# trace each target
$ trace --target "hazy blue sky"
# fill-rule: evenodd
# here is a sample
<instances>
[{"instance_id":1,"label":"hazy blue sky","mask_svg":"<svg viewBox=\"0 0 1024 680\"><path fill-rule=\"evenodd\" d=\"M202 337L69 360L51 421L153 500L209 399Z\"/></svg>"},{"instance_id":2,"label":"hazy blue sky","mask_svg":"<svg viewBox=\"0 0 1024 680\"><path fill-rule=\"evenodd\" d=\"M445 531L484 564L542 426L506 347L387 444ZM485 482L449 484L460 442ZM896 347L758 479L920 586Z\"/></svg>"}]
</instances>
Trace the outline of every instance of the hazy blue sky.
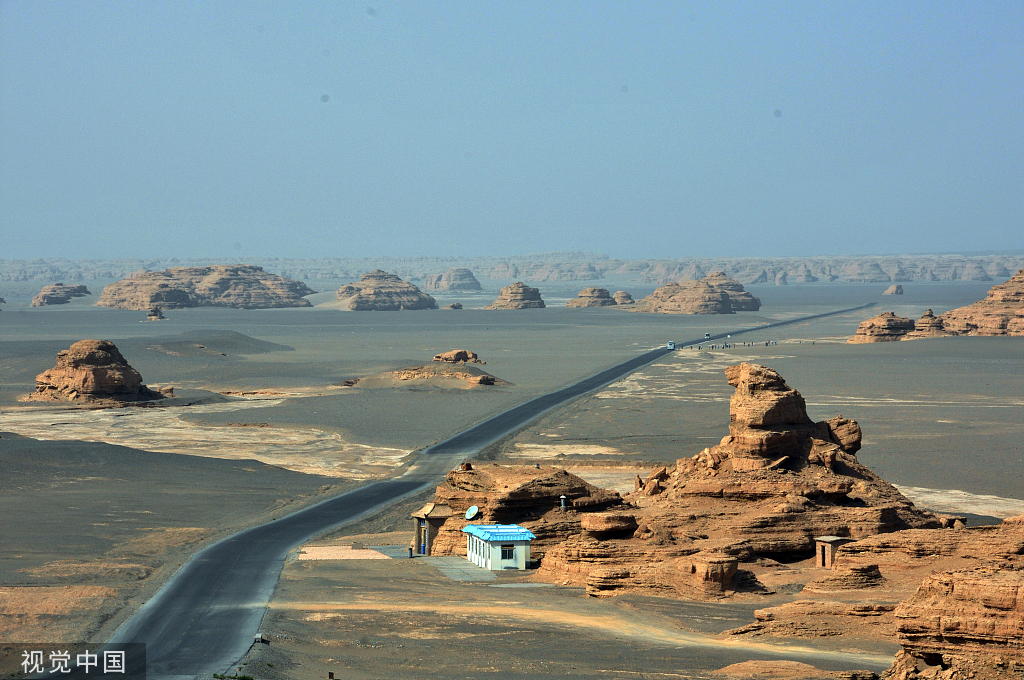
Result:
<instances>
[{"instance_id":1,"label":"hazy blue sky","mask_svg":"<svg viewBox=\"0 0 1024 680\"><path fill-rule=\"evenodd\" d=\"M495 255L581 249L622 257L746 256L1024 249L1024 2L947 2L570 3L564 2L57 2L0 0L0 258L160 256L258 256Z\"/></svg>"}]
</instances>

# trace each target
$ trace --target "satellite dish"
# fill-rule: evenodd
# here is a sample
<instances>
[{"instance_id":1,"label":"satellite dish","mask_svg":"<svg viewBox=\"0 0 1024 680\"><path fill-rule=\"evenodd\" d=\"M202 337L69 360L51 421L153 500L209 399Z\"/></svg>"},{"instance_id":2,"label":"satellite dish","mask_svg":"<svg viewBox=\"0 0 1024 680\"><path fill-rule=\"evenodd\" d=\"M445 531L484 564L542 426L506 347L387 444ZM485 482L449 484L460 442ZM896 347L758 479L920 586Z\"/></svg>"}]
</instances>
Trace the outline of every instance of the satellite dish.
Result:
<instances>
[{"instance_id":1,"label":"satellite dish","mask_svg":"<svg viewBox=\"0 0 1024 680\"><path fill-rule=\"evenodd\" d=\"M479 511L479 506L473 505L466 511L465 516L466 520L471 520L476 517Z\"/></svg>"}]
</instances>

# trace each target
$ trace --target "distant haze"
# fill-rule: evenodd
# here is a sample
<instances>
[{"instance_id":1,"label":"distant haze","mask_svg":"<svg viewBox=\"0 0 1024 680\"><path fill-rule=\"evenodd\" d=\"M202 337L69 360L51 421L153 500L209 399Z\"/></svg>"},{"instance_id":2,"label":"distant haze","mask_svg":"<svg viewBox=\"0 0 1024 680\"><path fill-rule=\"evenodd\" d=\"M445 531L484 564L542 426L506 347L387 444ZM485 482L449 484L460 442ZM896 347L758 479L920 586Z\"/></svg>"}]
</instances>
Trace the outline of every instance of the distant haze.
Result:
<instances>
[{"instance_id":1,"label":"distant haze","mask_svg":"<svg viewBox=\"0 0 1024 680\"><path fill-rule=\"evenodd\" d=\"M713 2L512 2L51 2L4 0L0 4L0 258L478 256L566 250L600 251L622 258L814 255L1020 249L1024 226L1024 4L1017 0L980 2Z\"/></svg>"}]
</instances>

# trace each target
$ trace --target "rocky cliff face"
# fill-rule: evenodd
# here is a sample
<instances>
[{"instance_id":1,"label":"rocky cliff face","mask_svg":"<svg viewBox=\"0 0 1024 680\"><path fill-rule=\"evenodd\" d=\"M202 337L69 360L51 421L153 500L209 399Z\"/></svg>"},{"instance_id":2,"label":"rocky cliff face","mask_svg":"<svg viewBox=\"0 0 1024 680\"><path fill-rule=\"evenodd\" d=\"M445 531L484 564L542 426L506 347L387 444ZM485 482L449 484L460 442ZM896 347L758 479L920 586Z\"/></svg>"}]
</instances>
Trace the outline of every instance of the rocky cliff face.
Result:
<instances>
[{"instance_id":1,"label":"rocky cliff face","mask_svg":"<svg viewBox=\"0 0 1024 680\"><path fill-rule=\"evenodd\" d=\"M688 314L729 314L739 311L757 311L760 307L760 300L746 292L741 284L720 272L715 273L698 281L687 281L666 284L638 302L634 310L642 312Z\"/></svg>"},{"instance_id":2,"label":"rocky cliff face","mask_svg":"<svg viewBox=\"0 0 1024 680\"><path fill-rule=\"evenodd\" d=\"M815 423L807 416L804 399L773 370L749 363L727 368L728 382L736 388L730 403L730 434L717 445L635 481L635 492L625 497L638 528L631 534L601 537L582 532L549 549L540 571L553 580L569 580L586 586L591 594L604 595L627 591L644 591L704 600L744 589L756 591L758 585L749 578L734 580L743 562L761 557L793 558L814 553L814 536L831 535L858 538L913 527L940 527L940 521L929 513L920 512L894 488L857 461L862 436L857 422L840 417Z\"/></svg>"},{"instance_id":3,"label":"rocky cliff face","mask_svg":"<svg viewBox=\"0 0 1024 680\"><path fill-rule=\"evenodd\" d=\"M879 315L871 318L861 323L854 336L848 339L847 343L858 344L898 341L903 339L909 333L915 330L915 322L911 319L896 316L894 312L884 312Z\"/></svg>"},{"instance_id":4,"label":"rocky cliff face","mask_svg":"<svg viewBox=\"0 0 1024 680\"><path fill-rule=\"evenodd\" d=\"M974 304L949 311L940 316L944 332L955 335L1000 336L1024 336L1024 268L1015 274L1009 281L995 286L990 289L986 298Z\"/></svg>"},{"instance_id":5,"label":"rocky cliff face","mask_svg":"<svg viewBox=\"0 0 1024 680\"><path fill-rule=\"evenodd\" d=\"M143 385L141 375L128 364L112 342L100 340L83 340L72 344L70 348L58 353L55 367L48 370L36 377L36 392L26 398L28 400L58 402L109 403L143 401L163 398L164 394L151 390Z\"/></svg>"},{"instance_id":6,"label":"rocky cliff face","mask_svg":"<svg viewBox=\"0 0 1024 680\"><path fill-rule=\"evenodd\" d=\"M360 281L342 286L337 292L337 297L343 307L353 311L389 311L437 309L437 304L433 297L421 292L418 287L401 279L397 276L380 270L375 270L362 276Z\"/></svg>"},{"instance_id":7,"label":"rocky cliff face","mask_svg":"<svg viewBox=\"0 0 1024 680\"><path fill-rule=\"evenodd\" d=\"M214 306L246 309L296 307L308 307L312 304L302 297L316 292L301 282L265 272L261 267L246 265L219 265L208 267L177 267L158 272L142 272L107 286L102 292L97 305L106 307L146 311L156 306L167 309Z\"/></svg>"},{"instance_id":8,"label":"rocky cliff face","mask_svg":"<svg viewBox=\"0 0 1024 680\"><path fill-rule=\"evenodd\" d=\"M519 281L501 289L498 298L485 309L515 309L544 308L545 304L540 295L539 289L527 286Z\"/></svg>"},{"instance_id":9,"label":"rocky cliff face","mask_svg":"<svg viewBox=\"0 0 1024 680\"><path fill-rule=\"evenodd\" d=\"M614 306L618 304L616 300L610 295L607 289L592 287L579 291L577 298L568 301L566 306L570 308L582 308L597 307Z\"/></svg>"},{"instance_id":10,"label":"rocky cliff face","mask_svg":"<svg viewBox=\"0 0 1024 680\"><path fill-rule=\"evenodd\" d=\"M451 268L439 275L429 275L425 277L424 286L425 290L450 291L481 291L481 285L469 268Z\"/></svg>"},{"instance_id":11,"label":"rocky cliff face","mask_svg":"<svg viewBox=\"0 0 1024 680\"><path fill-rule=\"evenodd\" d=\"M31 306L36 307L42 306L66 304L74 298L92 294L85 285L78 285L68 286L63 283L59 282L44 287L32 300Z\"/></svg>"}]
</instances>

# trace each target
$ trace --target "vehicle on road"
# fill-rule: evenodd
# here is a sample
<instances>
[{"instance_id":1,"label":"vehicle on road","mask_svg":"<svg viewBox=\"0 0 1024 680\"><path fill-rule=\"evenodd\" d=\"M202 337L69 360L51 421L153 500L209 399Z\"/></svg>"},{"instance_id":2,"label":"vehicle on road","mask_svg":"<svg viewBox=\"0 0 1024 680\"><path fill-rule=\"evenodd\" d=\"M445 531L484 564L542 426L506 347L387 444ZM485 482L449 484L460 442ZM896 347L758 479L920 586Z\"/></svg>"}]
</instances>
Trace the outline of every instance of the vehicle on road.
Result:
<instances>
[{"instance_id":1,"label":"vehicle on road","mask_svg":"<svg viewBox=\"0 0 1024 680\"><path fill-rule=\"evenodd\" d=\"M668 341L666 345L666 349L670 350L674 350L675 348L675 342L673 341Z\"/></svg>"}]
</instances>

